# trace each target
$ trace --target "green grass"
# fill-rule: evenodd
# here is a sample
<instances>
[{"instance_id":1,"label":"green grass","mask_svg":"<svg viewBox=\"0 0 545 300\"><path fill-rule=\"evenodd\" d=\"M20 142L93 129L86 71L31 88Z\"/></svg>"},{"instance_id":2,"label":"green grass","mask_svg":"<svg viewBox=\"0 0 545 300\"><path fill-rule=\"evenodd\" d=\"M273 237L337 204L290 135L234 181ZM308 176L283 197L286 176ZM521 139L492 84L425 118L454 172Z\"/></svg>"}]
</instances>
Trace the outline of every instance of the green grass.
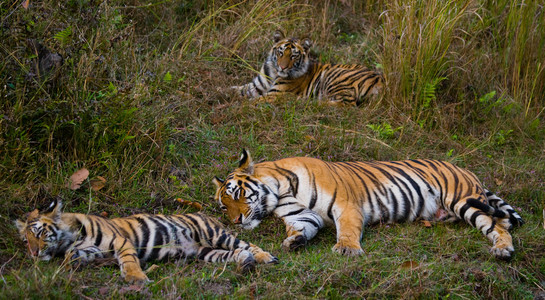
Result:
<instances>
[{"instance_id":1,"label":"green grass","mask_svg":"<svg viewBox=\"0 0 545 300\"><path fill-rule=\"evenodd\" d=\"M543 113L545 88L545 37L542 1L333 1L317 4L313 1L164 1L100 2L79 0L63 1L30 1L29 10L14 2L0 2L0 55L0 222L7 224L0 228L0 298L277 298L530 298L545 295L545 249L542 210L545 206L545 130ZM412 158L446 159L473 171L487 186L517 208L528 223L513 232L516 253L510 262L497 261L487 252L491 244L476 230L464 224L435 224L429 229L418 223L367 227L361 243L366 252L361 257L347 258L330 252L335 242L335 229L324 229L306 248L294 253L282 252L280 245L286 233L282 222L270 217L254 231L246 232L228 225L241 236L280 257L279 265L258 267L254 273L240 275L234 265L209 264L192 260L156 263L160 267L148 275L153 282L139 289L122 282L117 266L91 267L75 270L61 266L61 261L35 262L27 256L11 222L34 208L46 206L56 195L63 198L66 211L123 216L139 212L178 213L194 211L177 203L176 197L201 203L205 212L227 221L211 198L214 193L213 176L223 177L236 167L239 153L244 146L257 161L304 155L330 160L388 160ZM229 93L227 87L248 82L254 76L270 47L273 31L282 29L290 35L314 39L313 55L321 62L360 63L381 69L387 81L382 95L357 108L335 108L287 95L272 103L254 103ZM76 192L66 188L67 177L83 166L90 170L90 179L103 176L107 185L99 191L92 191L88 180ZM36 42L64 59L59 68L48 67Z\"/></svg>"}]
</instances>

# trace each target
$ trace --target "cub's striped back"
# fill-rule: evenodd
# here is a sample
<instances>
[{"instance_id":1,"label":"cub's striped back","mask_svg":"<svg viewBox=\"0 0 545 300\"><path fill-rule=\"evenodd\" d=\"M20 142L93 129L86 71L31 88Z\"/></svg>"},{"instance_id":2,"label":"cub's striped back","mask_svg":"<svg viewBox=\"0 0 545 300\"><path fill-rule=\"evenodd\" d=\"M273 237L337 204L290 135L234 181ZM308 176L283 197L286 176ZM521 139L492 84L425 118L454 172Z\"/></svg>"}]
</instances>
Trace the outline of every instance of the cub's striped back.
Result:
<instances>
[{"instance_id":1,"label":"cub's striped back","mask_svg":"<svg viewBox=\"0 0 545 300\"><path fill-rule=\"evenodd\" d=\"M275 45L271 49L261 69L260 74L249 83L242 86L232 86L244 96L252 98L266 97L266 98L283 93L291 93L308 98L313 97L333 105L358 105L362 103L370 96L378 94L383 87L384 79L381 73L356 64L342 64L338 65L328 64L323 64L313 61L309 57L309 52L312 42L308 39L301 40L294 38L285 38L282 32L277 31L274 36Z\"/></svg>"},{"instance_id":2,"label":"cub's striped back","mask_svg":"<svg viewBox=\"0 0 545 300\"><path fill-rule=\"evenodd\" d=\"M26 243L30 254L42 260L48 260L55 256L63 256L68 260L77 264L87 264L99 258L115 258L119 263L123 277L130 282L144 282L148 280L141 268L141 262L170 258L193 257L209 262L235 262L243 272L253 268L256 263L277 263L277 259L269 253L254 245L240 240L224 229L219 222L201 213L178 215L161 215L139 214L121 218L107 219L99 216L71 213L61 213L61 202L54 201L46 212L32 211L25 221L17 220L16 225L22 238Z\"/></svg>"}]
</instances>

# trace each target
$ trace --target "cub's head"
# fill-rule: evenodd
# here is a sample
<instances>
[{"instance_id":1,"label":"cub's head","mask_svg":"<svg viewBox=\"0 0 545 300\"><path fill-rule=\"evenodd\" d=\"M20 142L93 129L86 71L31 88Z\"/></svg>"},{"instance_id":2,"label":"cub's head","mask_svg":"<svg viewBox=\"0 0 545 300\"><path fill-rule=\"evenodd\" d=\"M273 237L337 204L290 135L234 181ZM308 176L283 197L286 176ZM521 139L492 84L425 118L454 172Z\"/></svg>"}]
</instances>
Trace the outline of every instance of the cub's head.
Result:
<instances>
[{"instance_id":1,"label":"cub's head","mask_svg":"<svg viewBox=\"0 0 545 300\"><path fill-rule=\"evenodd\" d=\"M224 181L216 177L212 180L217 187L215 199L219 203L220 207L233 223L241 225L245 229L252 229L259 225L259 224L266 215L273 210L278 200L268 187L261 180L254 176L254 167L252 159L248 151L243 150L238 167L235 171L229 174Z\"/></svg>"},{"instance_id":2,"label":"cub's head","mask_svg":"<svg viewBox=\"0 0 545 300\"><path fill-rule=\"evenodd\" d=\"M27 249L32 257L36 257L41 260L50 260L57 252L59 245L61 234L58 224L60 220L62 203L56 200L44 211L40 211L37 209L27 214L25 220L16 220L15 224L22 239L26 244Z\"/></svg>"},{"instance_id":3,"label":"cub's head","mask_svg":"<svg viewBox=\"0 0 545 300\"><path fill-rule=\"evenodd\" d=\"M307 38L301 40L294 38L286 38L281 31L276 31L273 37L275 44L271 49L269 58L271 61L279 77L284 78L297 78L305 74L308 70L310 62L309 55L309 51L312 44L311 40Z\"/></svg>"}]
</instances>

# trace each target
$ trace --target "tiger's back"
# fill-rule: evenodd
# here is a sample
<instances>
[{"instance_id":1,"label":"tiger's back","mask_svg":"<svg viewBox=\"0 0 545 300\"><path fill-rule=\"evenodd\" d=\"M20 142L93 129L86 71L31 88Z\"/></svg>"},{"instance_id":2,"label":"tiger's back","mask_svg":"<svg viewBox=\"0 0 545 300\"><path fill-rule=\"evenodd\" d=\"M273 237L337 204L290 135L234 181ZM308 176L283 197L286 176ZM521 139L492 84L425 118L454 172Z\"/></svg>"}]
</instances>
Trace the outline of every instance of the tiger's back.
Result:
<instances>
[{"instance_id":1,"label":"tiger's back","mask_svg":"<svg viewBox=\"0 0 545 300\"><path fill-rule=\"evenodd\" d=\"M279 78L275 82L274 87L268 92L284 92L291 93L308 98L314 97L318 100L329 101L329 104L338 105L336 104L359 105L370 96L378 94L382 88L383 84L383 78L381 74L360 65L337 65L329 64L311 63L306 74L298 78L290 79Z\"/></svg>"}]
</instances>

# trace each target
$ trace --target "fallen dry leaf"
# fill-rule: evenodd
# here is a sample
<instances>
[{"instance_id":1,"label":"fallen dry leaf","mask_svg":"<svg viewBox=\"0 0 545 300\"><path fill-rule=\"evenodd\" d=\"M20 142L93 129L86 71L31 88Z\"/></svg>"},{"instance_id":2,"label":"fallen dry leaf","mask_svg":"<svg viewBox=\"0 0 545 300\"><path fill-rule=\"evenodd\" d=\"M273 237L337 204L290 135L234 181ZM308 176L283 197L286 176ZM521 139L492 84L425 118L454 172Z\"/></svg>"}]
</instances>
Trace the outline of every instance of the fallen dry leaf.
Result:
<instances>
[{"instance_id":1,"label":"fallen dry leaf","mask_svg":"<svg viewBox=\"0 0 545 300\"><path fill-rule=\"evenodd\" d=\"M97 176L96 178L91 180L90 183L91 187L93 191L97 191L103 188L106 184L106 180L105 178L101 176Z\"/></svg>"},{"instance_id":2,"label":"fallen dry leaf","mask_svg":"<svg viewBox=\"0 0 545 300\"><path fill-rule=\"evenodd\" d=\"M127 293L128 292L138 292L142 290L142 286L133 284L134 285L126 286L122 287L119 291L120 294L122 295Z\"/></svg>"},{"instance_id":3,"label":"fallen dry leaf","mask_svg":"<svg viewBox=\"0 0 545 300\"><path fill-rule=\"evenodd\" d=\"M200 203L182 199L183 198L176 198L176 202L177 200L180 204L188 206L191 206L199 210L202 210L202 205Z\"/></svg>"},{"instance_id":4,"label":"fallen dry leaf","mask_svg":"<svg viewBox=\"0 0 545 300\"><path fill-rule=\"evenodd\" d=\"M199 210L202 210L202 205L200 203L194 202L190 205Z\"/></svg>"},{"instance_id":5,"label":"fallen dry leaf","mask_svg":"<svg viewBox=\"0 0 545 300\"><path fill-rule=\"evenodd\" d=\"M108 294L109 290L109 288L107 287L101 287L99 290L99 294L102 296L104 296Z\"/></svg>"},{"instance_id":6,"label":"fallen dry leaf","mask_svg":"<svg viewBox=\"0 0 545 300\"><path fill-rule=\"evenodd\" d=\"M498 186L503 184L503 181L501 179L497 178L494 179L494 180L496 184L497 186L498 184Z\"/></svg>"},{"instance_id":7,"label":"fallen dry leaf","mask_svg":"<svg viewBox=\"0 0 545 300\"><path fill-rule=\"evenodd\" d=\"M30 0L29 2L29 0L24 0L22 4L22 6L24 9L28 9L29 5Z\"/></svg>"},{"instance_id":8,"label":"fallen dry leaf","mask_svg":"<svg viewBox=\"0 0 545 300\"><path fill-rule=\"evenodd\" d=\"M429 228L432 227L432 223L431 225L430 221L426 220L422 220L422 222L424 226L425 227Z\"/></svg>"},{"instance_id":9,"label":"fallen dry leaf","mask_svg":"<svg viewBox=\"0 0 545 300\"><path fill-rule=\"evenodd\" d=\"M401 268L406 269L411 269L411 270L415 269L419 266L418 262L412 261L406 261L401 264Z\"/></svg>"},{"instance_id":10,"label":"fallen dry leaf","mask_svg":"<svg viewBox=\"0 0 545 300\"><path fill-rule=\"evenodd\" d=\"M83 181L87 179L89 175L89 171L85 168L82 168L71 175L67 184L67 187L71 189L72 190L76 190L80 188Z\"/></svg>"},{"instance_id":11,"label":"fallen dry leaf","mask_svg":"<svg viewBox=\"0 0 545 300\"><path fill-rule=\"evenodd\" d=\"M105 218L109 217L108 216L108 213L105 211L104 211L100 213L100 217L101 216Z\"/></svg>"}]
</instances>

